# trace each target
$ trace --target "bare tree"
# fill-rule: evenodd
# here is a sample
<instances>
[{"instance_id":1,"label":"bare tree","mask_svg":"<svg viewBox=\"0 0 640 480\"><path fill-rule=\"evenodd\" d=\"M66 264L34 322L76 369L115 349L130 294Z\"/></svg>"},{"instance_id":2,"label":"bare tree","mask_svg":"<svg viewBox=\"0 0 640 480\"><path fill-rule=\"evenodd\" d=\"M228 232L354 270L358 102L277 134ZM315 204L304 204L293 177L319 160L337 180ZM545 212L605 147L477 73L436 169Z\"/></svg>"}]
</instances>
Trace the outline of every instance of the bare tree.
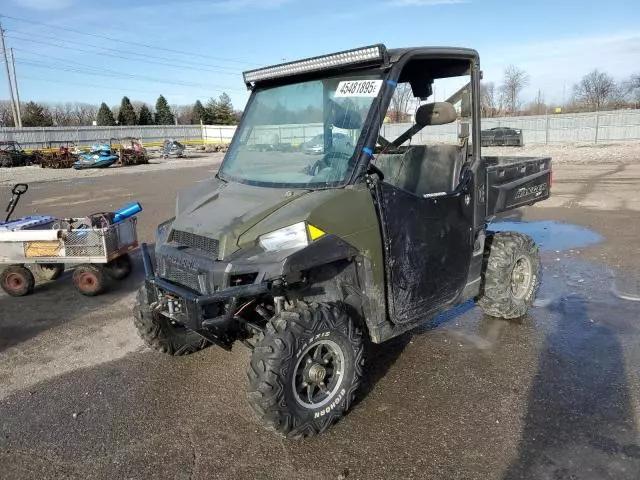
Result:
<instances>
[{"instance_id":1,"label":"bare tree","mask_svg":"<svg viewBox=\"0 0 640 480\"><path fill-rule=\"evenodd\" d=\"M74 106L74 115L76 124L80 126L90 126L97 118L98 106L90 104L78 102Z\"/></svg>"},{"instance_id":2,"label":"bare tree","mask_svg":"<svg viewBox=\"0 0 640 480\"><path fill-rule=\"evenodd\" d=\"M120 110L120 106L119 104L110 108L114 118L117 119ZM116 123L117 125L117 120Z\"/></svg>"},{"instance_id":3,"label":"bare tree","mask_svg":"<svg viewBox=\"0 0 640 480\"><path fill-rule=\"evenodd\" d=\"M397 86L391 101L391 107L388 113L390 118L391 122L396 123L405 122L409 120L410 116L410 111L417 103L409 83L402 83Z\"/></svg>"},{"instance_id":4,"label":"bare tree","mask_svg":"<svg viewBox=\"0 0 640 480\"><path fill-rule=\"evenodd\" d=\"M13 127L14 125L12 110L11 103L9 100L2 100L0 103L0 127Z\"/></svg>"},{"instance_id":5,"label":"bare tree","mask_svg":"<svg viewBox=\"0 0 640 480\"><path fill-rule=\"evenodd\" d=\"M534 101L533 101L529 110L531 114L536 115L542 115L546 113L548 108L545 102L544 95L539 89L537 95Z\"/></svg>"},{"instance_id":6,"label":"bare tree","mask_svg":"<svg viewBox=\"0 0 640 480\"><path fill-rule=\"evenodd\" d=\"M529 83L529 76L525 71L513 65L508 65L504 72L503 79L503 83L500 88L501 98L503 104L506 110L511 113L515 113L520 108L520 100L519 98L522 91Z\"/></svg>"},{"instance_id":7,"label":"bare tree","mask_svg":"<svg viewBox=\"0 0 640 480\"><path fill-rule=\"evenodd\" d=\"M54 125L59 126L73 126L77 125L74 114L74 104L70 102L60 103L52 104L48 105L48 106Z\"/></svg>"},{"instance_id":8,"label":"bare tree","mask_svg":"<svg viewBox=\"0 0 640 480\"><path fill-rule=\"evenodd\" d=\"M577 104L592 110L600 110L607 104L611 102L615 102L620 95L620 91L613 77L604 72L595 69L583 77L581 81L573 86L574 98Z\"/></svg>"},{"instance_id":9,"label":"bare tree","mask_svg":"<svg viewBox=\"0 0 640 480\"><path fill-rule=\"evenodd\" d=\"M191 119L193 107L190 105L180 105L174 104L170 106L173 113L174 117L178 124L191 124Z\"/></svg>"},{"instance_id":10,"label":"bare tree","mask_svg":"<svg viewBox=\"0 0 640 480\"><path fill-rule=\"evenodd\" d=\"M640 73L636 73L631 76L624 84L624 89L630 100L636 108L640 108Z\"/></svg>"},{"instance_id":11,"label":"bare tree","mask_svg":"<svg viewBox=\"0 0 640 480\"><path fill-rule=\"evenodd\" d=\"M493 82L484 83L484 81L481 85L480 93L480 97L481 115L484 117L494 117L497 113L498 108L497 101L497 97L495 85Z\"/></svg>"}]
</instances>

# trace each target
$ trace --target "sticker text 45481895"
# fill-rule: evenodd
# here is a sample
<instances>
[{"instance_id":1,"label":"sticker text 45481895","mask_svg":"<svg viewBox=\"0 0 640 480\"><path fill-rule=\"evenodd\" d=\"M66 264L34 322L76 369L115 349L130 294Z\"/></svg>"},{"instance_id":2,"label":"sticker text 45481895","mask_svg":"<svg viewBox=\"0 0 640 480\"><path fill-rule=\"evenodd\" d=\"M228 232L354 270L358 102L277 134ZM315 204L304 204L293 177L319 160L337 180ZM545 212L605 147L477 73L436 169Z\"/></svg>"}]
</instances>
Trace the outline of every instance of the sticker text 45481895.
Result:
<instances>
[{"instance_id":1,"label":"sticker text 45481895","mask_svg":"<svg viewBox=\"0 0 640 480\"><path fill-rule=\"evenodd\" d=\"M355 81L341 81L338 85L335 93L335 97L375 97L379 93L383 80L357 80Z\"/></svg>"}]
</instances>

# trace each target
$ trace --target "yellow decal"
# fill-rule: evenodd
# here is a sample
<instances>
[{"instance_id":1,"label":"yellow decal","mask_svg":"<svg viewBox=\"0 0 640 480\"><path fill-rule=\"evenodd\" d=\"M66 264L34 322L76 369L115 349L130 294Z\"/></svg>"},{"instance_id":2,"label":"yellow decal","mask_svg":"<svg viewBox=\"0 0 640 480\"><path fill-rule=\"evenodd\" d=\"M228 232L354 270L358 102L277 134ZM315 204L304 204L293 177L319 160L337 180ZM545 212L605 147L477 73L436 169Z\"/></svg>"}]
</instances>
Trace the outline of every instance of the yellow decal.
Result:
<instances>
[{"instance_id":1,"label":"yellow decal","mask_svg":"<svg viewBox=\"0 0 640 480\"><path fill-rule=\"evenodd\" d=\"M314 226L309 224L308 227L309 235L311 239L311 240L315 240L325 235L327 233Z\"/></svg>"}]
</instances>

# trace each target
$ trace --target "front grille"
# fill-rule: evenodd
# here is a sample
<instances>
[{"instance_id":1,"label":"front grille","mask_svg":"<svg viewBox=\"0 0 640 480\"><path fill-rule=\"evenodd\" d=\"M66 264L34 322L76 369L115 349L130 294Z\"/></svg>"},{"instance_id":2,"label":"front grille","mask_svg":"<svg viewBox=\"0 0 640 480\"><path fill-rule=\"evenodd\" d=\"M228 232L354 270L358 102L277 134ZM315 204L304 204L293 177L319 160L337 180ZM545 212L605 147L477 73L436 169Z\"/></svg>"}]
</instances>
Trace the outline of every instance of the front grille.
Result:
<instances>
[{"instance_id":1,"label":"front grille","mask_svg":"<svg viewBox=\"0 0 640 480\"><path fill-rule=\"evenodd\" d=\"M177 230L172 230L169 241L185 246L195 248L207 252L217 259L219 251L219 244L218 240L206 237L189 232Z\"/></svg>"},{"instance_id":2,"label":"front grille","mask_svg":"<svg viewBox=\"0 0 640 480\"><path fill-rule=\"evenodd\" d=\"M182 269L172 265L167 266L165 274L163 275L165 279L171 282L185 287L202 294L207 293L201 290L198 274L195 272Z\"/></svg>"}]
</instances>

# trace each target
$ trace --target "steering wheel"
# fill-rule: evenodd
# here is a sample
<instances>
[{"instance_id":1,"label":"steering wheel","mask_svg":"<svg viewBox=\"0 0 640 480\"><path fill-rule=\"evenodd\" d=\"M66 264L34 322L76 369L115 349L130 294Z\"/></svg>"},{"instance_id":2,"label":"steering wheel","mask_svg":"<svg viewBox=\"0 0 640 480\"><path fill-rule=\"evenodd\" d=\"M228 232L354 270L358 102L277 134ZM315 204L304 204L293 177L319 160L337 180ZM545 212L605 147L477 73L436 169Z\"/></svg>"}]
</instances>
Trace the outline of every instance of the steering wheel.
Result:
<instances>
[{"instance_id":1,"label":"steering wheel","mask_svg":"<svg viewBox=\"0 0 640 480\"><path fill-rule=\"evenodd\" d=\"M372 163L370 163L368 168L369 172L375 173L379 177L380 181L383 181L385 177L384 173L378 167Z\"/></svg>"},{"instance_id":2,"label":"steering wheel","mask_svg":"<svg viewBox=\"0 0 640 480\"><path fill-rule=\"evenodd\" d=\"M340 171L340 163L344 162L346 165L351 159L353 155L340 151L332 151L325 154L322 159L315 162L309 169L310 175L314 176L318 175L320 171L329 168L334 169Z\"/></svg>"}]
</instances>

